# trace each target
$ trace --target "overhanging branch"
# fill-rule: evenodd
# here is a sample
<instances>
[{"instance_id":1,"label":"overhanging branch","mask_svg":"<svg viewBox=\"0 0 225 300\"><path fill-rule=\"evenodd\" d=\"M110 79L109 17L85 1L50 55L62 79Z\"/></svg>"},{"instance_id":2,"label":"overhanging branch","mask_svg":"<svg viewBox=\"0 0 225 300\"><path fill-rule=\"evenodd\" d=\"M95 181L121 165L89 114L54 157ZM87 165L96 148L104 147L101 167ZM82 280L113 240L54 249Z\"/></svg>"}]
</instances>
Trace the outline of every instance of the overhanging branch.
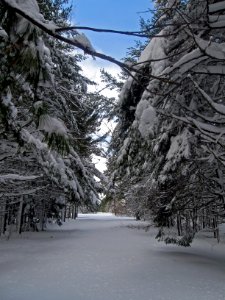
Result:
<instances>
[{"instance_id":1,"label":"overhanging branch","mask_svg":"<svg viewBox=\"0 0 225 300\"><path fill-rule=\"evenodd\" d=\"M150 35L146 34L146 31L123 31L107 29L102 29L90 27L84 26L72 26L68 27L58 28L54 31L57 32L61 32L75 30L86 30L103 33L112 33L124 35L128 35L132 36L148 38L149 36Z\"/></svg>"},{"instance_id":2,"label":"overhanging branch","mask_svg":"<svg viewBox=\"0 0 225 300\"><path fill-rule=\"evenodd\" d=\"M58 29L57 27L53 29L48 28L47 23L46 24L37 19L36 19L32 17L16 5L10 1L5 0L1 0L4 4L13 10L13 11L21 16L39 28L44 32L56 39L66 43L67 44L74 46L84 51L84 53L92 56L100 58L100 59L108 61L117 65L130 75L132 71L138 74L143 75L143 73L139 69L122 62L112 57L96 51L87 46L86 46L77 40L76 39L68 38L57 33ZM169 79L162 77L155 76L151 74L147 75L151 78L171 84L175 84L177 83L169 80Z\"/></svg>"}]
</instances>

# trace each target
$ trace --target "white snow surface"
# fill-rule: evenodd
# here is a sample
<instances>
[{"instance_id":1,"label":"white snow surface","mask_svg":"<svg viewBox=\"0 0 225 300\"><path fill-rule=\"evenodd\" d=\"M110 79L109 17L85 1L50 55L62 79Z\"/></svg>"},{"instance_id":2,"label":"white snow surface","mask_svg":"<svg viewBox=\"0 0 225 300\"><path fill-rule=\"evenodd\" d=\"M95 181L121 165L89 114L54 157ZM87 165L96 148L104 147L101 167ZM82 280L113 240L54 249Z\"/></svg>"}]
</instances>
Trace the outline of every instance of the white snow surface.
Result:
<instances>
[{"instance_id":1,"label":"white snow surface","mask_svg":"<svg viewBox=\"0 0 225 300\"><path fill-rule=\"evenodd\" d=\"M0 240L0 300L71 300L171 300L225 300L225 294L225 249L224 244L218 244L211 237L212 233L198 239L193 244L191 248L184 248L172 245L168 246L155 240L156 229L152 228L149 232L136 228L147 224L143 222L136 222L133 218L117 217L110 214L90 214L86 215L80 215L78 219L67 221L61 228L52 223L49 230L44 232L24 233L19 237L15 236L8 240Z\"/></svg>"}]
</instances>

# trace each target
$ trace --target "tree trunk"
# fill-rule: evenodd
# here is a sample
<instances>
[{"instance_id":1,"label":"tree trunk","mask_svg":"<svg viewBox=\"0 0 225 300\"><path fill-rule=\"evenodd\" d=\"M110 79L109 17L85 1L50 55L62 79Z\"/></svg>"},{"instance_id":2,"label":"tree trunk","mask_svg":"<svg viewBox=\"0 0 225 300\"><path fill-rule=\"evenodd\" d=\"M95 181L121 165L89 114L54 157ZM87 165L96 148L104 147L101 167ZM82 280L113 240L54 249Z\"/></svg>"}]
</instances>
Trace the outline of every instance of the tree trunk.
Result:
<instances>
[{"instance_id":1,"label":"tree trunk","mask_svg":"<svg viewBox=\"0 0 225 300\"><path fill-rule=\"evenodd\" d=\"M64 223L66 220L66 216L67 206L65 203L65 207L63 209L62 214L63 212L62 219Z\"/></svg>"},{"instance_id":2,"label":"tree trunk","mask_svg":"<svg viewBox=\"0 0 225 300\"><path fill-rule=\"evenodd\" d=\"M78 207L77 202L75 202L74 207L74 218L75 220L78 216Z\"/></svg>"},{"instance_id":3,"label":"tree trunk","mask_svg":"<svg viewBox=\"0 0 225 300\"><path fill-rule=\"evenodd\" d=\"M2 234L4 234L6 230L7 226L8 212L8 207L6 201L5 202L3 208L4 213L3 214L3 219L2 224L3 222L2 230Z\"/></svg>"},{"instance_id":4,"label":"tree trunk","mask_svg":"<svg viewBox=\"0 0 225 300\"><path fill-rule=\"evenodd\" d=\"M213 218L213 226L214 234L214 238L216 238L219 244L220 238L219 229L218 225L218 221L217 218L219 217L215 216Z\"/></svg>"},{"instance_id":5,"label":"tree trunk","mask_svg":"<svg viewBox=\"0 0 225 300\"><path fill-rule=\"evenodd\" d=\"M17 231L20 235L22 232L23 216L24 201L23 196L21 196L20 205L19 205L18 220L18 227Z\"/></svg>"},{"instance_id":6,"label":"tree trunk","mask_svg":"<svg viewBox=\"0 0 225 300\"><path fill-rule=\"evenodd\" d=\"M177 214L177 224L178 236L181 236L182 234L182 230L181 217L179 211Z\"/></svg>"},{"instance_id":7,"label":"tree trunk","mask_svg":"<svg viewBox=\"0 0 225 300\"><path fill-rule=\"evenodd\" d=\"M45 215L45 202L46 201L42 200L42 206L40 220L40 230L43 231L44 231L45 223L46 222Z\"/></svg>"}]
</instances>

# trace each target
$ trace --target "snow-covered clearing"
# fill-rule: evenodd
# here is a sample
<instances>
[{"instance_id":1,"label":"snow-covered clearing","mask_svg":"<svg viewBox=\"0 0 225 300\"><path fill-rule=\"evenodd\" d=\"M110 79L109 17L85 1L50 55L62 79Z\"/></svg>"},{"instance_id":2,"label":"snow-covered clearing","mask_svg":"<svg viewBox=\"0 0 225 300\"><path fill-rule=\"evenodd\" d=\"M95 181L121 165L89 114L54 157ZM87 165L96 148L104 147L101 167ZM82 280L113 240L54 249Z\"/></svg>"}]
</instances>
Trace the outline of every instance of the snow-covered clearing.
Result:
<instances>
[{"instance_id":1,"label":"snow-covered clearing","mask_svg":"<svg viewBox=\"0 0 225 300\"><path fill-rule=\"evenodd\" d=\"M137 222L132 219L116 217L108 214L94 215L81 215L76 221L72 220L60 227L53 226L47 232L23 233L21 237L14 237L7 241L0 240L0 300L71 300L179 300L225 300L225 249L224 244L218 244L212 239L197 240L191 248L183 248L176 246L167 246L162 243L158 243L154 238L155 232L154 228L147 232L143 230L138 230L137 225L143 225L143 222Z\"/></svg>"}]
</instances>

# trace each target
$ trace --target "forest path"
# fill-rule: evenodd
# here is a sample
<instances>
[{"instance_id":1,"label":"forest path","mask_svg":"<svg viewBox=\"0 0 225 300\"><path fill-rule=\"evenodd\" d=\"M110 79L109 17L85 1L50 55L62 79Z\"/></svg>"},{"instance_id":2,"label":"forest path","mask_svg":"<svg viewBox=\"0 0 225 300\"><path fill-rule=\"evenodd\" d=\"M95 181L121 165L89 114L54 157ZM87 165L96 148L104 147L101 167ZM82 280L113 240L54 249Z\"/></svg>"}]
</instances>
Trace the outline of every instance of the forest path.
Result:
<instances>
[{"instance_id":1,"label":"forest path","mask_svg":"<svg viewBox=\"0 0 225 300\"><path fill-rule=\"evenodd\" d=\"M132 227L138 223L130 218L117 218L111 215L96 215L82 216L75 221L70 221L59 228L52 228L49 232L29 233L24 233L18 238L13 238L8 241L0 241L0 300L7 300L132 300L225 300L225 260L215 254L215 247L208 250L203 249L208 242L189 248L183 248L175 246L167 246L162 243L158 243L154 238L155 230L147 232Z\"/></svg>"}]
</instances>

